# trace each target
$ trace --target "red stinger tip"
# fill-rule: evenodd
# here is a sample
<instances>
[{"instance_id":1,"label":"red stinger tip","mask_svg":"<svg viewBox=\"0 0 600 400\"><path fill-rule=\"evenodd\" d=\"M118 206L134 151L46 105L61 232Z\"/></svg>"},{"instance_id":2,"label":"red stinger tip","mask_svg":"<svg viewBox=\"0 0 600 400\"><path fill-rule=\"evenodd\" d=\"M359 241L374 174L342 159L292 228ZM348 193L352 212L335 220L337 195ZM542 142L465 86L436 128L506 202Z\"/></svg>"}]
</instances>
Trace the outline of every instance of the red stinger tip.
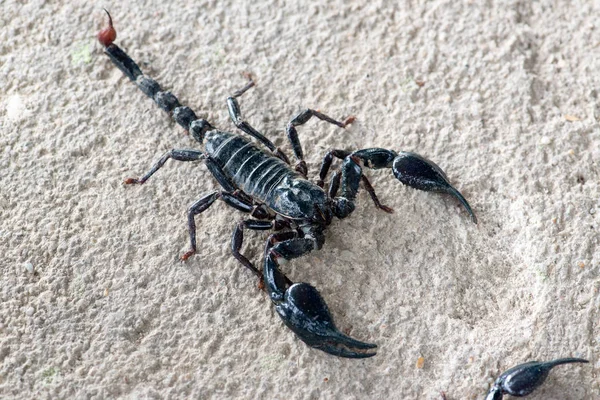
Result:
<instances>
[{"instance_id":1,"label":"red stinger tip","mask_svg":"<svg viewBox=\"0 0 600 400\"><path fill-rule=\"evenodd\" d=\"M109 21L109 25L98 33L97 37L100 43L105 47L107 47L113 43L117 36L116 31L113 26L111 17L108 11L104 9L108 16Z\"/></svg>"}]
</instances>

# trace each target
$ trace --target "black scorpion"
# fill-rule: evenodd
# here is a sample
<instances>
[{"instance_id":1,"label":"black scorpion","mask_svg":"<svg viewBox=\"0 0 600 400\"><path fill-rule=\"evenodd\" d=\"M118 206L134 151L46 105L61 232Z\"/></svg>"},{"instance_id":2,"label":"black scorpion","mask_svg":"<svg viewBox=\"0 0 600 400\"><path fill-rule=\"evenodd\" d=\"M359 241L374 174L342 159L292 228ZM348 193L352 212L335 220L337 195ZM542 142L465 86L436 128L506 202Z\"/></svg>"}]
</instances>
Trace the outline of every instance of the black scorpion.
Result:
<instances>
[{"instance_id":1,"label":"black scorpion","mask_svg":"<svg viewBox=\"0 0 600 400\"><path fill-rule=\"evenodd\" d=\"M109 14L109 26L99 33L98 38L111 61L132 81L161 108L170 114L197 142L205 144L204 151L192 150L172 150L163 155L147 174L138 179L128 178L125 184L143 184L169 159L180 161L203 161L223 189L203 196L188 209L188 222L191 247L180 259L185 260L196 252L196 233L195 216L206 210L218 199L252 217L237 224L233 233L231 249L234 257L261 279L268 294L282 320L303 341L310 346L334 355L351 358L366 358L376 354L376 345L359 341L341 333L335 324L326 304L317 290L308 283L294 283L283 274L279 267L279 259L294 259L323 246L325 240L324 231L334 218L347 218L355 210L355 199L361 182L378 208L388 213L394 210L380 203L369 181L362 171L363 167L374 169L391 168L394 175L404 184L420 190L449 193L459 199L476 224L476 217L464 197L450 185L445 174L436 164L414 153L372 148L355 151L331 150L324 156L317 184L307 181L307 169L296 128L314 117L343 128L354 120L351 116L342 123L312 109L304 110L290 121L286 129L297 162L295 168L291 167L287 156L268 139L242 119L237 98L254 85L253 81L227 99L229 114L237 128L257 140L270 151L265 151L243 136L218 130L207 121L199 118L189 107L181 105L173 94L163 90L156 81L144 75L136 63L114 43L116 35ZM262 273L240 252L244 229L257 230L275 230L266 243ZM341 172L333 173L327 192L322 188L334 158L342 159Z\"/></svg>"}]
</instances>

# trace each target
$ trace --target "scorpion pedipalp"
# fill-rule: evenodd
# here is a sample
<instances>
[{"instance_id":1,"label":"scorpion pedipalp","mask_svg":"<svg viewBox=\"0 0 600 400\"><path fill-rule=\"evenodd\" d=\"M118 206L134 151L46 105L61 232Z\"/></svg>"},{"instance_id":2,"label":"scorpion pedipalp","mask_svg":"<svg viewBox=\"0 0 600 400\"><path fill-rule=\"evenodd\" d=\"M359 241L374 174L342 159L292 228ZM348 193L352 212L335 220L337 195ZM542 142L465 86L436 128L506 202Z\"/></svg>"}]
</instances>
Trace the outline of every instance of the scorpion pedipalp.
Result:
<instances>
[{"instance_id":1,"label":"scorpion pedipalp","mask_svg":"<svg viewBox=\"0 0 600 400\"><path fill-rule=\"evenodd\" d=\"M530 394L545 381L551 369L558 365L570 363L588 363L588 360L576 358L564 358L546 362L532 361L521 364L507 370L498 377L486 397L486 400L501 400L504 394L508 394L512 396L522 397Z\"/></svg>"},{"instance_id":2,"label":"scorpion pedipalp","mask_svg":"<svg viewBox=\"0 0 600 400\"><path fill-rule=\"evenodd\" d=\"M307 283L295 283L288 287L284 276L279 270L276 259L277 253L272 251L265 257L264 277L267 290L278 314L286 325L304 342L311 347L318 349L330 354L347 358L367 358L376 355L376 345L359 341L341 333L336 326L325 302L316 288Z\"/></svg>"},{"instance_id":3,"label":"scorpion pedipalp","mask_svg":"<svg viewBox=\"0 0 600 400\"><path fill-rule=\"evenodd\" d=\"M448 181L447 177L443 170L433 162L415 153L409 152L400 152L394 160L392 166L393 173L402 183L417 189L426 191L443 192L450 194L457 198L465 208L472 220L476 225L477 219L469 204L459 191L454 188Z\"/></svg>"},{"instance_id":4,"label":"scorpion pedipalp","mask_svg":"<svg viewBox=\"0 0 600 400\"><path fill-rule=\"evenodd\" d=\"M415 153L409 152L401 152L380 148L370 148L351 152L336 149L329 151L323 160L317 184L323 188L325 178L331 166L333 157L342 159L341 176L338 181L334 181L334 189L330 194L331 198L337 194L337 185L341 188L340 198L337 202L336 217L345 218L354 210L354 203L361 179L372 198L376 206L386 212L392 212L390 208L381 204L374 192L373 188L368 182L362 172L363 167L374 169L384 169L391 168L394 175L401 182L406 185L419 190L448 193L457 198L469 213L473 222L477 224L477 219L469 204L459 191L452 186L443 170L433 162Z\"/></svg>"}]
</instances>

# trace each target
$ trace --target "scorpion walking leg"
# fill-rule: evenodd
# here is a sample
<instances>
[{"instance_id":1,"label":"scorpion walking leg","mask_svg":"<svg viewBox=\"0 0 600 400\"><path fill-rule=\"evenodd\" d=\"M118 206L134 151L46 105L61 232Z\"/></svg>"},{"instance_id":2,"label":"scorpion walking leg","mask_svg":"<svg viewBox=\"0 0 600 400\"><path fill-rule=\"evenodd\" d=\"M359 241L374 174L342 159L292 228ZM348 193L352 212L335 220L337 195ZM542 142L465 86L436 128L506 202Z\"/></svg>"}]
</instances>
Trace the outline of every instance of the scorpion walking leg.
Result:
<instances>
[{"instance_id":1,"label":"scorpion walking leg","mask_svg":"<svg viewBox=\"0 0 600 400\"><path fill-rule=\"evenodd\" d=\"M183 261L186 260L197 251L196 232L195 216L201 213L207 209L218 199L223 201L230 206L240 211L251 214L257 218L267 218L268 216L260 206L255 206L243 197L242 193L238 191L231 193L223 191L215 191L203 196L188 208L188 224L191 249L179 258ZM252 267L254 273L256 268Z\"/></svg>"},{"instance_id":2,"label":"scorpion walking leg","mask_svg":"<svg viewBox=\"0 0 600 400\"><path fill-rule=\"evenodd\" d=\"M332 163L334 157L342 160L350 154L350 152L345 150L333 149L328 152L323 159L320 170L319 174L319 178L316 184L322 188L324 187L324 181L328 173Z\"/></svg>"},{"instance_id":3,"label":"scorpion walking leg","mask_svg":"<svg viewBox=\"0 0 600 400\"><path fill-rule=\"evenodd\" d=\"M150 171L141 178L128 178L123 182L126 184L143 184L166 163L167 159L173 159L179 161L191 161L204 160L209 170L222 187L227 191L232 193L238 190L214 159L201 151L191 150L171 150L163 155L156 164L152 167Z\"/></svg>"},{"instance_id":4,"label":"scorpion walking leg","mask_svg":"<svg viewBox=\"0 0 600 400\"><path fill-rule=\"evenodd\" d=\"M246 133L260 141L262 143L278 157L288 164L290 163L286 155L267 138L250 125L247 121L243 120L239 104L237 98L244 94L248 90L256 84L251 79L250 82L243 88L237 91L227 99L227 103L230 117L236 127Z\"/></svg>"},{"instance_id":5,"label":"scorpion walking leg","mask_svg":"<svg viewBox=\"0 0 600 400\"><path fill-rule=\"evenodd\" d=\"M264 253L267 254L268 252L276 243L293 239L297 237L298 235L296 231L286 231L284 232L278 232L270 235L266 242L265 249ZM288 282L291 286L292 282L288 280Z\"/></svg>"},{"instance_id":6,"label":"scorpion walking leg","mask_svg":"<svg viewBox=\"0 0 600 400\"><path fill-rule=\"evenodd\" d=\"M380 209L385 212L389 213L393 213L395 211L390 207L385 205L380 202L375 192L373 187L367 177L363 174L361 178L361 182L362 181L365 188L369 194L376 207L376 208Z\"/></svg>"},{"instance_id":7,"label":"scorpion walking leg","mask_svg":"<svg viewBox=\"0 0 600 400\"><path fill-rule=\"evenodd\" d=\"M328 191L328 195L331 199L335 198L339 189L341 181L341 175L337 170L333 175L331 181L330 179L330 183Z\"/></svg>"},{"instance_id":8,"label":"scorpion walking leg","mask_svg":"<svg viewBox=\"0 0 600 400\"><path fill-rule=\"evenodd\" d=\"M162 156L159 160L151 169L151 170L142 177L138 179L134 178L129 178L124 181L125 184L143 184L156 172L165 164L168 159L173 159L179 161L196 161L202 159L203 153L199 151L191 150L177 150L173 149Z\"/></svg>"},{"instance_id":9,"label":"scorpion walking leg","mask_svg":"<svg viewBox=\"0 0 600 400\"><path fill-rule=\"evenodd\" d=\"M232 193L238 191L238 188L231 181L227 176L227 175L213 158L209 156L205 156L206 163L207 167L213 176L223 188L227 191Z\"/></svg>"},{"instance_id":10,"label":"scorpion walking leg","mask_svg":"<svg viewBox=\"0 0 600 400\"><path fill-rule=\"evenodd\" d=\"M322 245L324 240L322 234L316 229L302 238L294 238L279 242L271 247L267 246L263 271L266 288L277 312L288 327L303 341L308 345L333 355L351 358L364 358L374 356L376 345L359 341L341 333L336 326L325 302L316 288L307 283L297 283L291 284L279 269L279 259L282 258L287 260L299 257Z\"/></svg>"},{"instance_id":11,"label":"scorpion walking leg","mask_svg":"<svg viewBox=\"0 0 600 400\"><path fill-rule=\"evenodd\" d=\"M239 221L233 233L231 247L233 256L244 266L251 270L251 271L260 278L259 289L264 290L263 276L262 272L257 269L248 258L241 254L240 251L243 241L243 229L258 230L281 229L287 226L287 224L282 225L277 221L266 221L250 219ZM266 249L268 249L281 240L288 240L296 236L296 232L292 231L288 231L286 232L280 232L270 235L267 241ZM292 281L285 277L286 282L291 285Z\"/></svg>"},{"instance_id":12,"label":"scorpion walking leg","mask_svg":"<svg viewBox=\"0 0 600 400\"><path fill-rule=\"evenodd\" d=\"M306 109L293 118L288 124L286 128L287 134L297 161L295 169L305 177L307 176L307 168L303 153L302 147L299 140L296 126L302 125L307 122L310 118L314 116L322 120L343 128L350 124L354 121L354 117L348 117L344 122L340 122L330 117L312 109Z\"/></svg>"},{"instance_id":13,"label":"scorpion walking leg","mask_svg":"<svg viewBox=\"0 0 600 400\"><path fill-rule=\"evenodd\" d=\"M251 270L262 281L263 277L262 273L253 265L249 259L240 253L240 251L243 241L243 233L244 229L257 230L268 230L273 229L275 225L274 221L270 221L247 219L239 222L234 230L232 237L231 248L233 256L244 266Z\"/></svg>"}]
</instances>

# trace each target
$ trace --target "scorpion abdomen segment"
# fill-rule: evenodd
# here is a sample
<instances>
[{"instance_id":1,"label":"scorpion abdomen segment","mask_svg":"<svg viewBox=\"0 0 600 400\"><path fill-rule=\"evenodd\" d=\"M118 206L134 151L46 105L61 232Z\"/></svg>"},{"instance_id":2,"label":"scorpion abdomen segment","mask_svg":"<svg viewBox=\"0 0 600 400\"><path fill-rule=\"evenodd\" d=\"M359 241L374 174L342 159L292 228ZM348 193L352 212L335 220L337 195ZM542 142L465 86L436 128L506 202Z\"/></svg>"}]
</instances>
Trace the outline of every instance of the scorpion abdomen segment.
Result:
<instances>
[{"instance_id":1,"label":"scorpion abdomen segment","mask_svg":"<svg viewBox=\"0 0 600 400\"><path fill-rule=\"evenodd\" d=\"M272 190L286 177L296 179L299 175L280 159L266 153L245 138L231 133L213 130L206 135L206 151L219 165L235 185L249 195L266 203Z\"/></svg>"}]
</instances>

